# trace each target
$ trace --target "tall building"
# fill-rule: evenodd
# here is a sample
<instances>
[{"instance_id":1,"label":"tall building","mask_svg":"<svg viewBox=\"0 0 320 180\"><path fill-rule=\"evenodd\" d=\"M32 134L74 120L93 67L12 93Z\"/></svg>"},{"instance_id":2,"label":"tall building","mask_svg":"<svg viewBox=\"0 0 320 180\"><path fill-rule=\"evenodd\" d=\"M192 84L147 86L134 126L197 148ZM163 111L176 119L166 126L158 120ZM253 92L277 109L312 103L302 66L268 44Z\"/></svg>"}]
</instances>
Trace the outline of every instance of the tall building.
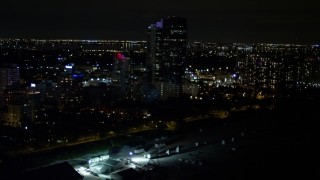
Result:
<instances>
[{"instance_id":1,"label":"tall building","mask_svg":"<svg viewBox=\"0 0 320 180\"><path fill-rule=\"evenodd\" d=\"M149 72L150 81L157 86L160 93L162 99L165 99L169 97L180 97L182 92L183 77L186 66L187 38L187 22L186 18L180 17L169 16L160 20L160 21L150 25L148 28L147 57L147 65Z\"/></svg>"},{"instance_id":2,"label":"tall building","mask_svg":"<svg viewBox=\"0 0 320 180\"><path fill-rule=\"evenodd\" d=\"M65 70L57 75L58 80L56 84L57 88L55 88L53 96L54 95L58 100L58 107L60 110L63 109L69 109L71 110L79 108L82 102L82 90L83 92L82 84L82 80L83 76L80 72L79 74L75 72L74 68L75 68L74 64L69 64L65 66Z\"/></svg>"},{"instance_id":3,"label":"tall building","mask_svg":"<svg viewBox=\"0 0 320 180\"><path fill-rule=\"evenodd\" d=\"M154 24L152 24L148 27L147 38L147 59L146 63L148 72L148 80L154 85L155 81L160 79L160 73L159 75L160 67L160 62L162 58L162 54L160 51L161 49L160 45L161 47L162 32L161 32L163 25L163 20L160 21Z\"/></svg>"},{"instance_id":4,"label":"tall building","mask_svg":"<svg viewBox=\"0 0 320 180\"><path fill-rule=\"evenodd\" d=\"M243 57L241 57L237 64L240 76L241 84L245 87L258 90L271 90L273 91L279 88L280 82L284 82L281 78L282 72L281 73L282 68L283 60L277 56L279 54L269 53L245 53Z\"/></svg>"},{"instance_id":5,"label":"tall building","mask_svg":"<svg viewBox=\"0 0 320 180\"><path fill-rule=\"evenodd\" d=\"M319 64L314 58L310 58L304 54L299 52L291 52L289 51L285 53L281 52L253 52L245 53L244 56L239 56L239 60L237 64L241 84L245 87L253 89L260 91L265 90L280 93L278 92L285 93L289 89L311 86L318 84L319 74Z\"/></svg>"},{"instance_id":6,"label":"tall building","mask_svg":"<svg viewBox=\"0 0 320 180\"><path fill-rule=\"evenodd\" d=\"M118 87L120 91L119 92L120 97L124 99L131 99L132 97L132 72L133 68L132 66L132 62L130 58L126 57L121 53L120 52L115 54L114 63L113 76L113 80L114 84Z\"/></svg>"},{"instance_id":7,"label":"tall building","mask_svg":"<svg viewBox=\"0 0 320 180\"><path fill-rule=\"evenodd\" d=\"M18 84L20 80L20 74L19 67L15 64L1 64L0 67L0 108L1 108L5 107L7 102L6 103L4 92L7 87L15 84Z\"/></svg>"},{"instance_id":8,"label":"tall building","mask_svg":"<svg viewBox=\"0 0 320 180\"><path fill-rule=\"evenodd\" d=\"M0 68L0 91L2 94L5 89L7 85L8 86L18 83L19 83L20 74L19 67L15 64L2 64L2 66Z\"/></svg>"}]
</instances>

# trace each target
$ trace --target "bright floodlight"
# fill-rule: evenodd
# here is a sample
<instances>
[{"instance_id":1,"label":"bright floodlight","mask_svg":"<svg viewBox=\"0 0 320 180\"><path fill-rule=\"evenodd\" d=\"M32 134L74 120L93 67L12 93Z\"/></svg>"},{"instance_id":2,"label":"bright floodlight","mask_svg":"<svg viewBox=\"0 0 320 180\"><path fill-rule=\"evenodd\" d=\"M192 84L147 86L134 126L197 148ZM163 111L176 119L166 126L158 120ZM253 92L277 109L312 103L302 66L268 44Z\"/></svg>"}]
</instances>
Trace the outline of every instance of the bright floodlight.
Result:
<instances>
[{"instance_id":1,"label":"bright floodlight","mask_svg":"<svg viewBox=\"0 0 320 180\"><path fill-rule=\"evenodd\" d=\"M77 169L80 174L83 175L87 176L91 174L87 171L87 169L83 167L81 167Z\"/></svg>"},{"instance_id":2,"label":"bright floodlight","mask_svg":"<svg viewBox=\"0 0 320 180\"><path fill-rule=\"evenodd\" d=\"M72 69L74 67L70 65L66 65L65 68L68 69Z\"/></svg>"},{"instance_id":3,"label":"bright floodlight","mask_svg":"<svg viewBox=\"0 0 320 180\"><path fill-rule=\"evenodd\" d=\"M133 153L131 152L129 152L130 157Z\"/></svg>"},{"instance_id":4,"label":"bright floodlight","mask_svg":"<svg viewBox=\"0 0 320 180\"><path fill-rule=\"evenodd\" d=\"M130 159L132 160L130 161L137 163L145 163L149 160L143 157L135 157Z\"/></svg>"},{"instance_id":5,"label":"bright floodlight","mask_svg":"<svg viewBox=\"0 0 320 180\"><path fill-rule=\"evenodd\" d=\"M150 159L151 157L151 155L149 154L147 154L147 158Z\"/></svg>"}]
</instances>

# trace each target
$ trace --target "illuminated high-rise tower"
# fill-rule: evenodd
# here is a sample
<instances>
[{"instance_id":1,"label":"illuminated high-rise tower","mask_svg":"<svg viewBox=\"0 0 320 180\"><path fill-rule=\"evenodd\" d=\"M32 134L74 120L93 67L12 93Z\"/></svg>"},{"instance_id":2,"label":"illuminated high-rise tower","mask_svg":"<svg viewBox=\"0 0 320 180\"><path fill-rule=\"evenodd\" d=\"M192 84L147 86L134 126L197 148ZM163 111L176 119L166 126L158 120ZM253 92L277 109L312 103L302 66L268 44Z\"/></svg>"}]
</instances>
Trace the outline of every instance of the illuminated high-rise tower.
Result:
<instances>
[{"instance_id":1,"label":"illuminated high-rise tower","mask_svg":"<svg viewBox=\"0 0 320 180\"><path fill-rule=\"evenodd\" d=\"M170 97L180 97L182 92L183 75L186 65L186 57L187 35L187 22L186 18L170 16L162 19L160 21L150 25L148 28L148 44L147 65L150 73L149 77L150 77L152 83L157 85L163 98Z\"/></svg>"},{"instance_id":2,"label":"illuminated high-rise tower","mask_svg":"<svg viewBox=\"0 0 320 180\"><path fill-rule=\"evenodd\" d=\"M162 36L163 20L160 21L154 24L152 24L148 27L147 48L147 68L149 73L148 80L154 84L156 80L160 80L160 73L159 75L160 69L160 62L162 58L161 48L162 40Z\"/></svg>"}]
</instances>

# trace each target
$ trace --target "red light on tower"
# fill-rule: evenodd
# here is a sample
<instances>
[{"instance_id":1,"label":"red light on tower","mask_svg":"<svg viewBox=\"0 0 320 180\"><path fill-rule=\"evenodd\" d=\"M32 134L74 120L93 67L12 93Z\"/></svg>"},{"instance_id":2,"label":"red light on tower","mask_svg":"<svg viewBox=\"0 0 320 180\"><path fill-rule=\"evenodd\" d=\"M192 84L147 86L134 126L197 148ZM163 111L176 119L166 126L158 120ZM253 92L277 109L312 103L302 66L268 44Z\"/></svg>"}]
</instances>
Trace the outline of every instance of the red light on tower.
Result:
<instances>
[{"instance_id":1,"label":"red light on tower","mask_svg":"<svg viewBox=\"0 0 320 180\"><path fill-rule=\"evenodd\" d=\"M125 60L125 56L121 53L120 52L116 54L118 55L115 57L119 60Z\"/></svg>"}]
</instances>

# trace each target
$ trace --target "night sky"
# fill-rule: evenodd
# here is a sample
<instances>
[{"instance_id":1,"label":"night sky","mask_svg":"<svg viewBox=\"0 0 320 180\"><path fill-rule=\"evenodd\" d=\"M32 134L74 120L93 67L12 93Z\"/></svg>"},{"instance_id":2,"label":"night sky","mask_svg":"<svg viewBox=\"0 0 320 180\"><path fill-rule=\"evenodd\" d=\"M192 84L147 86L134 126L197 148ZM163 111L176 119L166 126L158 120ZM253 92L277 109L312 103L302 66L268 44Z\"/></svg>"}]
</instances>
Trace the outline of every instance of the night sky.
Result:
<instances>
[{"instance_id":1,"label":"night sky","mask_svg":"<svg viewBox=\"0 0 320 180\"><path fill-rule=\"evenodd\" d=\"M279 0L260 1L254 0L134 0L1 0L0 7L0 38L12 37L17 38L43 38L47 39L58 38L86 39L127 40L145 40L148 25L157 21L161 18L170 15L186 17L188 20L189 40L199 40L221 42L257 42L280 43L320 43L320 1L316 0L293 0L289 1Z\"/></svg>"}]
</instances>

